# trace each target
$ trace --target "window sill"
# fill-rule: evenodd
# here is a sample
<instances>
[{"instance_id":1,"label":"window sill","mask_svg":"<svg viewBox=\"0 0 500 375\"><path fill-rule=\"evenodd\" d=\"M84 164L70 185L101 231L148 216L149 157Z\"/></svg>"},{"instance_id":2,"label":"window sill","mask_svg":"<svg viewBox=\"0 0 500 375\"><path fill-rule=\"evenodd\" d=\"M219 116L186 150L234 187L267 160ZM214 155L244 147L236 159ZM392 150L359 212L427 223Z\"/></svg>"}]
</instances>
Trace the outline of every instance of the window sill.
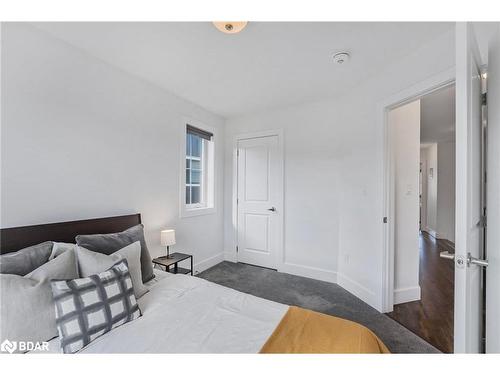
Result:
<instances>
[{"instance_id":1,"label":"window sill","mask_svg":"<svg viewBox=\"0 0 500 375\"><path fill-rule=\"evenodd\" d=\"M188 209L184 207L181 210L180 217L182 218L198 216L214 214L216 211L215 207L208 207L192 208Z\"/></svg>"}]
</instances>

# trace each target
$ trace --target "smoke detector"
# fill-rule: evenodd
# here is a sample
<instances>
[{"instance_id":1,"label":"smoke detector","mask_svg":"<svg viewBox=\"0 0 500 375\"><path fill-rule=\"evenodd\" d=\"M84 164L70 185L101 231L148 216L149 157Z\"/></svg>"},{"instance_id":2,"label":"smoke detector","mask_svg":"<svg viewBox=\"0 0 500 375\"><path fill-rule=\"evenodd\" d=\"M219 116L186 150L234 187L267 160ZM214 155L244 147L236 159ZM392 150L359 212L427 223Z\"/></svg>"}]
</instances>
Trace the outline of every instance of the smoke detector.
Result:
<instances>
[{"instance_id":1,"label":"smoke detector","mask_svg":"<svg viewBox=\"0 0 500 375\"><path fill-rule=\"evenodd\" d=\"M337 53L333 56L333 60L336 64L341 65L345 64L350 61L350 57L349 53L345 52L340 52L342 53Z\"/></svg>"}]
</instances>

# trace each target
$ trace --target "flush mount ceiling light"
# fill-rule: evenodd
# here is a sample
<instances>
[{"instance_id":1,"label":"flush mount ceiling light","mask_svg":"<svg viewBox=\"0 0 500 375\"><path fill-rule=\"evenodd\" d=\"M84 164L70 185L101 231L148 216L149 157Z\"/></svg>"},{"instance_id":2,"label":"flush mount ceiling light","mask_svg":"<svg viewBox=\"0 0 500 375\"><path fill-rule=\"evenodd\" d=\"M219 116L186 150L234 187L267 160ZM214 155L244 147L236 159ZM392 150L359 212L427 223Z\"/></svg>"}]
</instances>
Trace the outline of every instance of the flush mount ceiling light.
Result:
<instances>
[{"instance_id":1,"label":"flush mount ceiling light","mask_svg":"<svg viewBox=\"0 0 500 375\"><path fill-rule=\"evenodd\" d=\"M247 23L246 21L239 22L227 21L223 21L219 22L213 22L214 26L220 31L227 34L234 34L238 33L246 27Z\"/></svg>"},{"instance_id":2,"label":"flush mount ceiling light","mask_svg":"<svg viewBox=\"0 0 500 375\"><path fill-rule=\"evenodd\" d=\"M345 64L350 60L350 56L349 53L345 52L339 52L341 53L336 53L333 57L334 62L337 64L341 65Z\"/></svg>"}]
</instances>

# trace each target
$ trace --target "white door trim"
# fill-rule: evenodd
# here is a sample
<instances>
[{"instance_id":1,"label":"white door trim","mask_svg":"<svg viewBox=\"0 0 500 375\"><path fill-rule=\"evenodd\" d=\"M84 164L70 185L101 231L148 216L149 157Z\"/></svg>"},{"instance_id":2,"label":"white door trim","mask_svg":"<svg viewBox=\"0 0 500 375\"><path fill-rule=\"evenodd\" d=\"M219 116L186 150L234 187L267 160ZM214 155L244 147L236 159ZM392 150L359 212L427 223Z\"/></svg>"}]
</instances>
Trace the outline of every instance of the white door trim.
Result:
<instances>
[{"instance_id":1,"label":"white door trim","mask_svg":"<svg viewBox=\"0 0 500 375\"><path fill-rule=\"evenodd\" d=\"M390 133L388 127L388 111L409 102L416 100L428 94L440 89L451 85L455 83L455 68L453 67L430 77L387 98L378 104L377 112L378 114L379 129L382 129L383 143L383 150L381 163L383 167L383 191L384 197L381 217L387 217L388 223L382 224L383 236L382 273L380 302L381 312L389 312L393 310L394 300L394 192L392 188L393 184L393 164L391 160L392 151Z\"/></svg>"},{"instance_id":2,"label":"white door trim","mask_svg":"<svg viewBox=\"0 0 500 375\"><path fill-rule=\"evenodd\" d=\"M233 249L235 261L238 261L238 255L236 249L238 245L238 207L237 203L238 189L238 157L237 153L238 147L238 142L241 140L273 136L277 136L278 140L278 150L281 160L279 165L280 169L280 175L278 177L282 183L282 192L280 201L277 204L277 208L281 213L281 220L279 220L279 224L280 232L278 236L279 238L279 245L277 249L276 260L276 266L279 272L284 263L284 216L285 212L284 205L285 188L284 179L284 156L284 129L276 129L274 130L270 130L237 134L233 137L232 146L232 162L233 166L232 171L232 216L233 238Z\"/></svg>"}]
</instances>

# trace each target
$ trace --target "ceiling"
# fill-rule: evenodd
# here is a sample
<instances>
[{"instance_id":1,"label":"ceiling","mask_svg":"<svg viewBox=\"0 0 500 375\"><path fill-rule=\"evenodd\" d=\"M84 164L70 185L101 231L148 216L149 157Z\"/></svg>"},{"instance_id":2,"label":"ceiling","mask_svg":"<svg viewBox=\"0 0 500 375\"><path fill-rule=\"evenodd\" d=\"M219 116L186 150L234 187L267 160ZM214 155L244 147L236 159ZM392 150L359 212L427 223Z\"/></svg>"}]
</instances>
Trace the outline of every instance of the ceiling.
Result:
<instances>
[{"instance_id":1,"label":"ceiling","mask_svg":"<svg viewBox=\"0 0 500 375\"><path fill-rule=\"evenodd\" d=\"M483 63L487 65L488 57L488 45L490 40L496 31L499 27L499 22L473 22L474 30L478 44L481 57Z\"/></svg>"},{"instance_id":2,"label":"ceiling","mask_svg":"<svg viewBox=\"0 0 500 375\"><path fill-rule=\"evenodd\" d=\"M453 85L428 94L421 99L421 144L434 143L454 140L455 136L455 86Z\"/></svg>"},{"instance_id":3,"label":"ceiling","mask_svg":"<svg viewBox=\"0 0 500 375\"><path fill-rule=\"evenodd\" d=\"M220 32L209 22L93 23L34 23L33 25L123 70L147 80L179 96L222 116L230 117L267 109L332 97L352 88L358 83L382 69L393 60L400 58L439 35L453 29L454 23L376 23L298 22L292 23L268 22L252 22L239 34L228 35ZM351 55L351 62L337 67L332 61L333 53L347 50Z\"/></svg>"}]
</instances>

